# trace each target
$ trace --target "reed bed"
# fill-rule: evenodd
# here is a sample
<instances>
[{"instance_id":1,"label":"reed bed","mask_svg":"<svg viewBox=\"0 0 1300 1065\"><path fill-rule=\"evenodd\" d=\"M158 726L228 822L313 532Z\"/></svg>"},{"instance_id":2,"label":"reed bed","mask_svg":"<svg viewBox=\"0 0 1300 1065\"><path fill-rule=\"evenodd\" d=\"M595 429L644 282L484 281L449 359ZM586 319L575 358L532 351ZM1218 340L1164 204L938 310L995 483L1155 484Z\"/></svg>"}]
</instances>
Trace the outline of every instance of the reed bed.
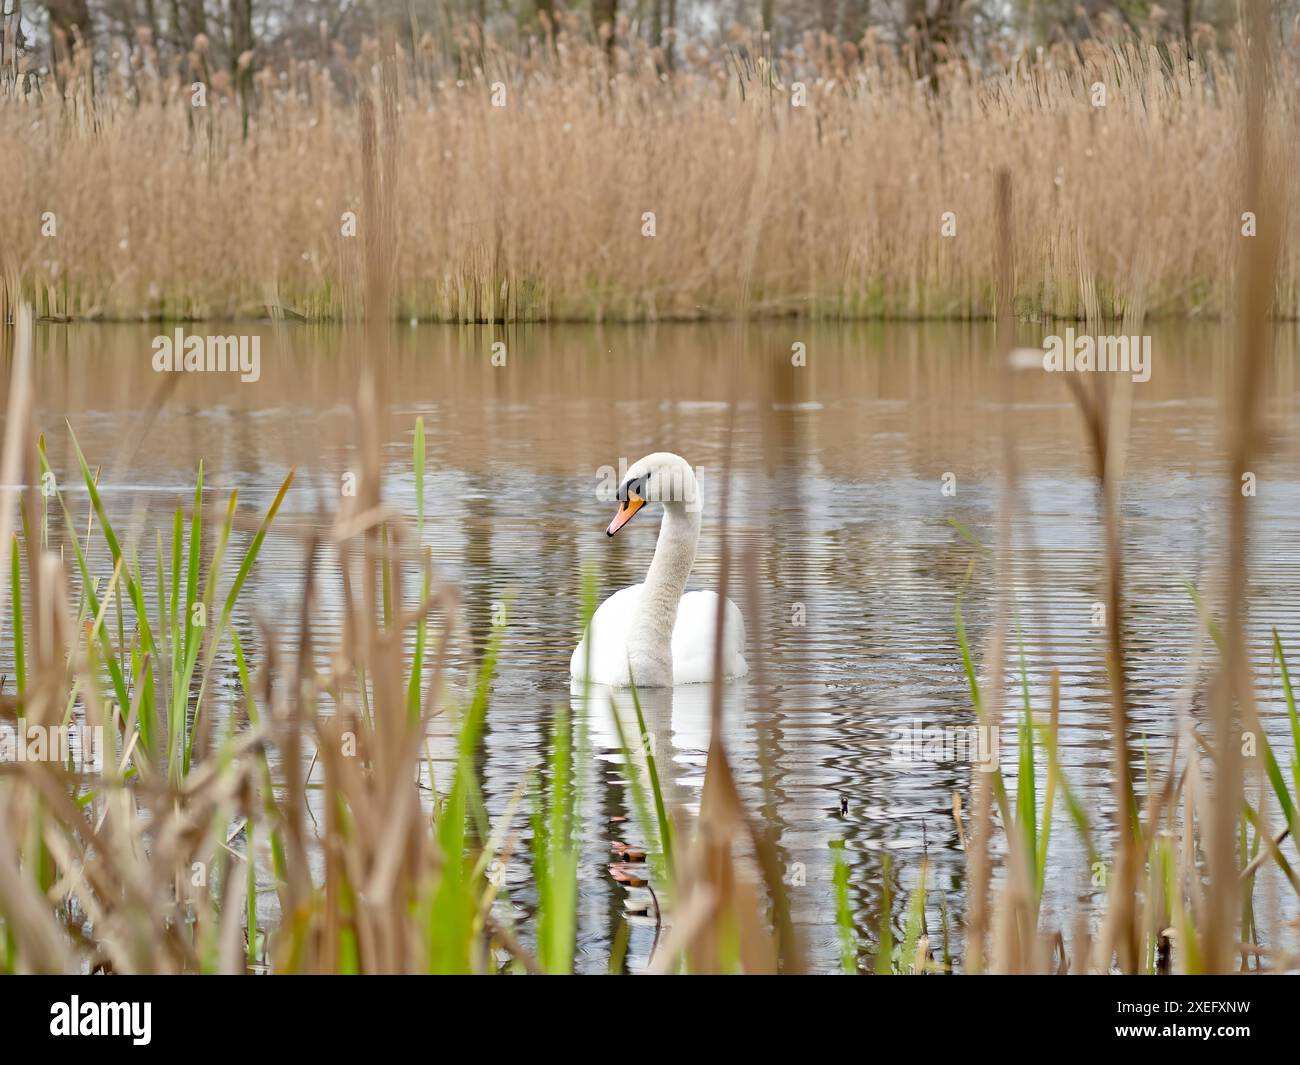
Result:
<instances>
[{"instance_id":1,"label":"reed bed","mask_svg":"<svg viewBox=\"0 0 1300 1065\"><path fill-rule=\"evenodd\" d=\"M1220 316L1230 313L1245 214L1236 126L1245 90L1239 56L1125 33L1010 57L984 69L958 59L919 79L913 55L869 37L854 43L809 36L798 50L773 56L759 39L737 34L726 48L689 43L672 70L657 51L626 41L608 51L566 24L543 37L506 47L467 31L454 60L428 36L416 48L370 40L356 56L332 51L248 78L206 74L201 41L183 69L160 62L147 40L95 78L84 55L54 76L27 72L0 87L0 156L6 160L5 210L0 216L0 314L30 300L40 317L175 320L251 316L464 321L697 319L740 315L910 319L991 317L997 306L999 225L992 207L999 168L1015 175L1013 312L1030 317ZM1268 220L1280 244L1273 313L1300 317L1295 139L1280 135L1265 183L1278 191L1279 212ZM1266 111L1276 132L1294 126L1297 58L1281 54ZM380 260L388 277L379 302L367 298L368 263ZM206 84L206 106L194 107L194 81Z\"/></svg>"}]
</instances>

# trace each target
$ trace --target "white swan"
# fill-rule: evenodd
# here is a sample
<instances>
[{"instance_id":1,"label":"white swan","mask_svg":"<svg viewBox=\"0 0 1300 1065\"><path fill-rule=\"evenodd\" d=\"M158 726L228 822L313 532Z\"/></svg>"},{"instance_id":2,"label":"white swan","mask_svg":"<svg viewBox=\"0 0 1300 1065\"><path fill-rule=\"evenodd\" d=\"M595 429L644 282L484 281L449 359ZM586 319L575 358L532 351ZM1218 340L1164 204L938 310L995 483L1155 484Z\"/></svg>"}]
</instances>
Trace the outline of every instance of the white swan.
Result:
<instances>
[{"instance_id":1,"label":"white swan","mask_svg":"<svg viewBox=\"0 0 1300 1065\"><path fill-rule=\"evenodd\" d=\"M663 452L650 455L631 465L619 489L620 509L606 531L611 537L649 502L663 502L664 514L656 549L644 583L619 590L600 605L570 660L571 677L583 680L588 660L587 640L591 641L590 680L612 686L665 687L713 680L713 653L718 595L711 591L683 592L694 562L700 531L702 503L698 481L687 461L674 454ZM728 598L725 617L722 671L726 679L746 675L744 620L738 607Z\"/></svg>"}]
</instances>

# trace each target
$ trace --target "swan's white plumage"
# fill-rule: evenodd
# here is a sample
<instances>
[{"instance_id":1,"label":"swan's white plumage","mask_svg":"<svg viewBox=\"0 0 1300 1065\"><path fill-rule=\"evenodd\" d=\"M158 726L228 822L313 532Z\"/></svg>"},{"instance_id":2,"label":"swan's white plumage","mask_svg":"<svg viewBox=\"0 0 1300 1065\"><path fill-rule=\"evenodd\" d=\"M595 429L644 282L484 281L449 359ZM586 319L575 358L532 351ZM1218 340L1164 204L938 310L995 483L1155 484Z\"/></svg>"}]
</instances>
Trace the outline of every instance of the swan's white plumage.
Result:
<instances>
[{"instance_id":1,"label":"swan's white plumage","mask_svg":"<svg viewBox=\"0 0 1300 1065\"><path fill-rule=\"evenodd\" d=\"M585 673L588 636L592 634L591 681L612 686L629 686L627 638L644 585L639 584L619 590L602 603L594 614L590 628L573 653L570 664L571 677L582 679ZM718 596L714 591L692 591L681 596L671 637L673 684L703 683L713 679L713 654ZM724 679L745 676L748 667L744 657L745 635L743 616L736 604L728 598L722 659Z\"/></svg>"},{"instance_id":2,"label":"swan's white plumage","mask_svg":"<svg viewBox=\"0 0 1300 1065\"><path fill-rule=\"evenodd\" d=\"M570 675L581 680L587 668L587 640L591 639L591 680L599 684L656 688L713 680L713 651L719 597L712 591L684 591L698 550L703 502L697 477L687 462L678 455L660 451L639 460L628 469L619 488L620 510L606 532L612 536L649 502L663 503L663 517L653 557L644 583L618 591L597 609L588 632L571 657ZM722 678L743 676L746 672L744 619L735 604L726 599Z\"/></svg>"}]
</instances>

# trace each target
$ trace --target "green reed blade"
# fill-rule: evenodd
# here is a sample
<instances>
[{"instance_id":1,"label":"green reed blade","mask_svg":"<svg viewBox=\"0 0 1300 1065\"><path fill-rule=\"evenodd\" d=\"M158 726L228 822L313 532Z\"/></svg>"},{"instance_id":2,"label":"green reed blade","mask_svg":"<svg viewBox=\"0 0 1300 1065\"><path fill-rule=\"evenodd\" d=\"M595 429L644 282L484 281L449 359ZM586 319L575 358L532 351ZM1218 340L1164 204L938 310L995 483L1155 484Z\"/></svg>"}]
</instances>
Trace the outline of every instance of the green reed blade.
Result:
<instances>
[{"instance_id":1,"label":"green reed blade","mask_svg":"<svg viewBox=\"0 0 1300 1065\"><path fill-rule=\"evenodd\" d=\"M421 710L421 692L425 649L427 637L427 620L424 604L428 602L430 591L430 571L428 551L423 547L425 462L425 438L423 417L416 417L413 450L413 463L417 513L416 528L416 541L421 547L421 555L425 562L422 572L420 596L421 611L417 623L407 695L408 718L412 721L418 720Z\"/></svg>"},{"instance_id":2,"label":"green reed blade","mask_svg":"<svg viewBox=\"0 0 1300 1065\"><path fill-rule=\"evenodd\" d=\"M502 637L502 629L498 626L493 632L484 654L474 695L463 719L458 739L458 755L452 784L437 826L437 835L444 863L442 873L429 909L426 927L426 951L431 972L444 974L468 973L471 968L471 948L477 911L477 896L471 876L472 866L464 857L468 825L469 792L476 787L475 758L488 707L488 696Z\"/></svg>"},{"instance_id":3,"label":"green reed blade","mask_svg":"<svg viewBox=\"0 0 1300 1065\"><path fill-rule=\"evenodd\" d=\"M11 598L13 618L14 655L16 679L16 690L19 698L18 711L19 716L25 716L25 706L22 699L26 686L25 655L25 642L23 626L23 605L19 553L19 539L16 533L12 536L11 555Z\"/></svg>"},{"instance_id":4,"label":"green reed blade","mask_svg":"<svg viewBox=\"0 0 1300 1065\"><path fill-rule=\"evenodd\" d=\"M101 626L98 633L104 660L118 704L124 711L130 704L124 677L107 632ZM73 548L82 582L82 595L89 604L92 614L98 616L101 608L95 591L95 583L90 573L84 552L77 536L73 534L68 537ZM56 487L53 493L63 512L67 528L71 530L74 526L71 512L60 490ZM51 473L43 442L38 454L43 473Z\"/></svg>"},{"instance_id":5,"label":"green reed blade","mask_svg":"<svg viewBox=\"0 0 1300 1065\"><path fill-rule=\"evenodd\" d=\"M978 680L967 640L961 608L961 600L959 595L955 601L954 612L956 634L961 657L977 720L981 726L990 729L994 727L986 719ZM1012 824L1005 783L1000 765L996 765L988 771L992 773L993 790L1003 824L1009 828Z\"/></svg>"},{"instance_id":6,"label":"green reed blade","mask_svg":"<svg viewBox=\"0 0 1300 1065\"><path fill-rule=\"evenodd\" d=\"M196 632L194 621L194 606L198 592L198 579L202 542L202 511L203 465L201 460L198 465L195 496L190 526L184 621L184 648L182 657L188 660L191 643L201 640L201 633Z\"/></svg>"},{"instance_id":7,"label":"green reed blade","mask_svg":"<svg viewBox=\"0 0 1300 1065\"><path fill-rule=\"evenodd\" d=\"M538 880L539 904L537 941L539 962L547 973L562 975L572 972L576 930L578 852L575 835L572 739L569 715L560 707L553 722L547 809L549 820L545 835L545 876Z\"/></svg>"},{"instance_id":8,"label":"green reed blade","mask_svg":"<svg viewBox=\"0 0 1300 1065\"><path fill-rule=\"evenodd\" d=\"M904 972L913 972L921 937L925 932L925 911L927 892L928 863L922 858L920 877L918 884L911 894L908 905L908 914L904 932L904 937L899 950L900 969Z\"/></svg>"},{"instance_id":9,"label":"green reed blade","mask_svg":"<svg viewBox=\"0 0 1300 1065\"><path fill-rule=\"evenodd\" d=\"M892 856L886 851L882 856L880 917L878 939L878 948L875 971L877 975L888 975L892 973L893 959L892 904L890 886L890 877L892 869Z\"/></svg>"},{"instance_id":10,"label":"green reed blade","mask_svg":"<svg viewBox=\"0 0 1300 1065\"><path fill-rule=\"evenodd\" d=\"M1017 625L1019 646L1019 665L1022 695L1022 717L1018 731L1017 819L1026 843L1026 853L1034 867L1031 871L1034 882L1038 880L1037 856L1038 844L1034 750L1034 727L1022 636Z\"/></svg>"},{"instance_id":11,"label":"green reed blade","mask_svg":"<svg viewBox=\"0 0 1300 1065\"><path fill-rule=\"evenodd\" d=\"M88 491L95 514L99 519L102 533L115 563L124 556L108 516L93 476L70 423L66 422L82 475ZM127 579L127 590L133 606L146 648L156 658L158 654L151 628L149 624L142 590L129 571L125 575Z\"/></svg>"},{"instance_id":12,"label":"green reed blade","mask_svg":"<svg viewBox=\"0 0 1300 1065\"><path fill-rule=\"evenodd\" d=\"M670 884L675 884L675 850L672 823L667 813L659 774L650 736L640 702L637 687L630 679L629 688L637 720L641 745L644 752L646 765L654 801L656 817Z\"/></svg>"},{"instance_id":13,"label":"green reed blade","mask_svg":"<svg viewBox=\"0 0 1300 1065\"><path fill-rule=\"evenodd\" d=\"M1295 774L1296 758L1300 758L1300 717L1297 713L1296 701L1289 674L1289 670L1276 628L1272 632L1274 653L1279 665L1281 679L1291 728L1293 745L1293 782L1296 788L1297 799L1300 799L1300 775Z\"/></svg>"},{"instance_id":14,"label":"green reed blade","mask_svg":"<svg viewBox=\"0 0 1300 1065\"><path fill-rule=\"evenodd\" d=\"M240 593L257 558L268 531L283 502L296 474L296 467L292 467L289 471L261 522L243 558L225 600L216 631L210 639L203 680L195 707L195 717L186 751L186 772L192 755L193 740L198 731L196 727L208 681L209 668L215 659L220 641L227 627ZM232 491L225 525L217 554L214 558L215 567L228 539L238 492ZM215 591L215 573L210 581L210 588Z\"/></svg>"},{"instance_id":15,"label":"green reed blade","mask_svg":"<svg viewBox=\"0 0 1300 1065\"><path fill-rule=\"evenodd\" d=\"M627 739L617 704L611 695L610 710L618 736L634 810L638 822L647 834L647 854L654 874L663 876L671 882L666 850L662 838L663 827L656 813L652 812L652 804L641 777L640 766ZM648 749L643 738L641 749L644 753Z\"/></svg>"},{"instance_id":16,"label":"green reed blade","mask_svg":"<svg viewBox=\"0 0 1300 1065\"><path fill-rule=\"evenodd\" d=\"M845 843L843 839L833 839L828 842L833 858L833 883L835 888L836 908L835 919L839 937L841 971L847 975L859 974L857 959L857 943L849 892L849 867L845 853Z\"/></svg>"}]
</instances>

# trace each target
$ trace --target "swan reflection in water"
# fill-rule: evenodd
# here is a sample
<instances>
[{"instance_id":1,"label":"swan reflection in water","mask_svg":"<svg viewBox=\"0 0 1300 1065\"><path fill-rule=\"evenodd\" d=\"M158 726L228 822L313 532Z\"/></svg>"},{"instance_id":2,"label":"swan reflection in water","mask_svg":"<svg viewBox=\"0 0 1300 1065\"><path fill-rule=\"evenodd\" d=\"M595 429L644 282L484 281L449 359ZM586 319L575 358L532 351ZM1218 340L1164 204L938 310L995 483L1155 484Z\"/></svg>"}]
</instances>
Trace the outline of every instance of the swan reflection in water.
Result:
<instances>
[{"instance_id":1,"label":"swan reflection in water","mask_svg":"<svg viewBox=\"0 0 1300 1065\"><path fill-rule=\"evenodd\" d=\"M637 690L637 694L667 807L697 810L711 736L711 684L690 684ZM620 767L625 763L619 725L629 747L638 747L640 731L630 689L592 683L587 693L589 704L584 705L582 680L571 681L570 706L574 721L586 722L592 757ZM722 735L733 768L756 765L756 739L746 711L750 686L744 678L722 683Z\"/></svg>"}]
</instances>

